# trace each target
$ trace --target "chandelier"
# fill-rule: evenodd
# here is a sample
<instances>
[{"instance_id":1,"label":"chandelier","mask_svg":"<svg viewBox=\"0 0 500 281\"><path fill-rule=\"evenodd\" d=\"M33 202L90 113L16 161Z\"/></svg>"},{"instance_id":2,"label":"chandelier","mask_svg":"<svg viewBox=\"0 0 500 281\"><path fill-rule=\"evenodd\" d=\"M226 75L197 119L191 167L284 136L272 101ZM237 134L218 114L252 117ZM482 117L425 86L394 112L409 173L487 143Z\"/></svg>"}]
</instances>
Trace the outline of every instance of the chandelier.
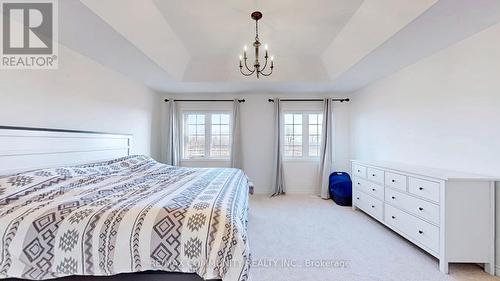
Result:
<instances>
[{"instance_id":1,"label":"chandelier","mask_svg":"<svg viewBox=\"0 0 500 281\"><path fill-rule=\"evenodd\" d=\"M269 60L268 51L268 47L266 43L265 48L265 55L264 57L265 61L263 67L259 60L260 47L261 45L258 34L258 22L262 17L262 12L256 11L251 14L251 18L255 21L256 32L255 41L253 44L255 51L255 60L252 68L248 67L247 60L248 59L247 54L247 47L245 44L244 49L243 56L239 55L239 64L240 72L245 76L252 76L255 72L258 79L260 75L264 76L268 76L272 74L274 66L274 61L273 63L274 58L272 55L270 58L271 62L270 63L270 67L268 67L268 58Z\"/></svg>"}]
</instances>

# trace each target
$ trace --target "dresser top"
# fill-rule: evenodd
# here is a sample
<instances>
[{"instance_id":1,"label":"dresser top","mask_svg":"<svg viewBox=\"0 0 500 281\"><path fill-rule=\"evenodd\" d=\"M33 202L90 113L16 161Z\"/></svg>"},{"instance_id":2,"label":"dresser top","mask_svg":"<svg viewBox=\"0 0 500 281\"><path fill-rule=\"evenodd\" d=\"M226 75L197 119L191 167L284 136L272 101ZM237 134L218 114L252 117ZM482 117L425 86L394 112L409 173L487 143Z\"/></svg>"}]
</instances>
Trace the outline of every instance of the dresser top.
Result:
<instances>
[{"instance_id":1,"label":"dresser top","mask_svg":"<svg viewBox=\"0 0 500 281\"><path fill-rule=\"evenodd\" d=\"M500 181L500 177L490 176L464 172L440 169L422 166L399 163L394 162L374 161L350 160L354 163L372 167L377 168L382 168L396 172L406 173L423 176L444 180L469 181Z\"/></svg>"}]
</instances>

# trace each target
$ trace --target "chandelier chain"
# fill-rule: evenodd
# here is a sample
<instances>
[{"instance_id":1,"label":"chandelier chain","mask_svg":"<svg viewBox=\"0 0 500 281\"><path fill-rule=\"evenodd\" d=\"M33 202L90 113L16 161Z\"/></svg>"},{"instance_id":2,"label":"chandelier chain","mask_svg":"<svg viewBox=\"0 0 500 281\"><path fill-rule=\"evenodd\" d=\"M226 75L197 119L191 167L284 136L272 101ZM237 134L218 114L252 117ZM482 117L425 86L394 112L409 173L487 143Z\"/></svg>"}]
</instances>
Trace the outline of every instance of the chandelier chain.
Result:
<instances>
[{"instance_id":1,"label":"chandelier chain","mask_svg":"<svg viewBox=\"0 0 500 281\"><path fill-rule=\"evenodd\" d=\"M258 41L259 41L258 30L258 22L256 19L255 23L256 21L256 29L255 27L256 31L256 35L255 40Z\"/></svg>"}]
</instances>

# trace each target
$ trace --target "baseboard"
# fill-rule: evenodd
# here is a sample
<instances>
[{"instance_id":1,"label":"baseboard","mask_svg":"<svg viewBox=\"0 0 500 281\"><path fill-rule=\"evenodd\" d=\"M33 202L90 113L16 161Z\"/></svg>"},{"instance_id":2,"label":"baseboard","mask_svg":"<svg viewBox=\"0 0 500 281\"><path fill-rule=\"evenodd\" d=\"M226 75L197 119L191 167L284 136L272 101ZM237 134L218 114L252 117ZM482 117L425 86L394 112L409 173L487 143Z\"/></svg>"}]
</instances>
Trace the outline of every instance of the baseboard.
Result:
<instances>
[{"instance_id":1,"label":"baseboard","mask_svg":"<svg viewBox=\"0 0 500 281\"><path fill-rule=\"evenodd\" d=\"M495 274L496 276L500 276L500 265L495 265Z\"/></svg>"}]
</instances>

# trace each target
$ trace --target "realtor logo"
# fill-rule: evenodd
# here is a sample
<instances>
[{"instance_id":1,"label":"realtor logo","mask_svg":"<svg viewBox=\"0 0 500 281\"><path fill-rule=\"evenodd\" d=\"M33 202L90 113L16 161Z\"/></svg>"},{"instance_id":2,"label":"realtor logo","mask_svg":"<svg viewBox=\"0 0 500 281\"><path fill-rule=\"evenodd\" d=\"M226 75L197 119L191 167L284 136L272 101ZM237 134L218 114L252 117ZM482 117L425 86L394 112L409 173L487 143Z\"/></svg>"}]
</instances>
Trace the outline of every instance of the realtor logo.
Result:
<instances>
[{"instance_id":1,"label":"realtor logo","mask_svg":"<svg viewBox=\"0 0 500 281\"><path fill-rule=\"evenodd\" d=\"M14 1L0 0L1 8L1 32L2 30L1 41L0 68L9 69L54 69L58 67L57 52L57 4L56 0L39 1Z\"/></svg>"}]
</instances>

